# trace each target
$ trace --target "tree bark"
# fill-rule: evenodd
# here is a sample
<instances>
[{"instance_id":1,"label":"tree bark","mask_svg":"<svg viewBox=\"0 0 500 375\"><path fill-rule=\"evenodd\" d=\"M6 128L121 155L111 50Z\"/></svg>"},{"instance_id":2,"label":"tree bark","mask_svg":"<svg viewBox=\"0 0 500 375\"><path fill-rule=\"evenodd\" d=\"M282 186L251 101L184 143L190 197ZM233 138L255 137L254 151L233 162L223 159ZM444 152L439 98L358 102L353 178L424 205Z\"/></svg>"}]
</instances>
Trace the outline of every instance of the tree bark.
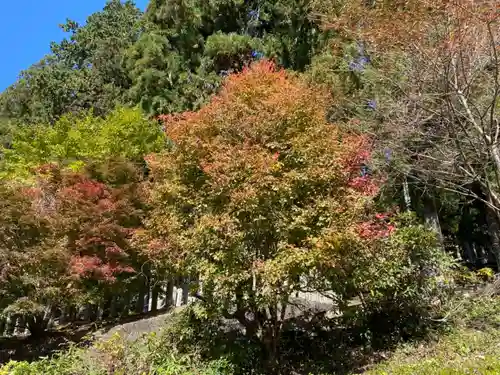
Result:
<instances>
[{"instance_id":1,"label":"tree bark","mask_svg":"<svg viewBox=\"0 0 500 375\"><path fill-rule=\"evenodd\" d=\"M55 316L56 316L58 310L57 309L53 304L49 304L45 309L44 315L43 318L43 324L45 331L52 329L54 325ZM29 326L28 329L29 331Z\"/></svg>"},{"instance_id":2,"label":"tree bark","mask_svg":"<svg viewBox=\"0 0 500 375\"><path fill-rule=\"evenodd\" d=\"M158 309L158 299L160 291L160 287L157 285L156 284L153 288L152 292L151 301L151 309L149 309L153 312L156 312Z\"/></svg>"},{"instance_id":3,"label":"tree bark","mask_svg":"<svg viewBox=\"0 0 500 375\"><path fill-rule=\"evenodd\" d=\"M103 299L98 303L96 313L96 320L98 321L102 321L104 317L104 314L106 305L106 301L107 300Z\"/></svg>"},{"instance_id":4,"label":"tree bark","mask_svg":"<svg viewBox=\"0 0 500 375\"><path fill-rule=\"evenodd\" d=\"M406 211L411 211L411 199L409 187L407 178L408 177L404 176L403 185L403 195L405 206Z\"/></svg>"},{"instance_id":5,"label":"tree bark","mask_svg":"<svg viewBox=\"0 0 500 375\"><path fill-rule=\"evenodd\" d=\"M46 327L44 323L44 320L42 315L31 315L28 319L28 328L30 332L31 337L36 338L43 337L43 336L46 332Z\"/></svg>"},{"instance_id":6,"label":"tree bark","mask_svg":"<svg viewBox=\"0 0 500 375\"><path fill-rule=\"evenodd\" d=\"M111 296L110 298L109 307L109 317L111 318L115 318L117 315L117 299L115 296Z\"/></svg>"},{"instance_id":7,"label":"tree bark","mask_svg":"<svg viewBox=\"0 0 500 375\"><path fill-rule=\"evenodd\" d=\"M5 330L6 322L4 318L0 318L0 338L4 336Z\"/></svg>"},{"instance_id":8,"label":"tree bark","mask_svg":"<svg viewBox=\"0 0 500 375\"><path fill-rule=\"evenodd\" d=\"M138 296L138 298L136 302L135 312L138 314L142 313L144 309L145 288L145 287L144 283L143 281L139 287Z\"/></svg>"},{"instance_id":9,"label":"tree bark","mask_svg":"<svg viewBox=\"0 0 500 375\"><path fill-rule=\"evenodd\" d=\"M472 245L467 241L463 242L463 249L465 254L466 260L467 261L471 264L474 265L477 263L477 256Z\"/></svg>"},{"instance_id":10,"label":"tree bark","mask_svg":"<svg viewBox=\"0 0 500 375\"><path fill-rule=\"evenodd\" d=\"M120 317L124 317L128 316L131 308L131 299L130 292L128 291L125 292L123 307L122 310L120 314Z\"/></svg>"},{"instance_id":11,"label":"tree bark","mask_svg":"<svg viewBox=\"0 0 500 375\"><path fill-rule=\"evenodd\" d=\"M188 303L189 291L189 279L185 278L183 278L182 283L182 304L184 304L184 305Z\"/></svg>"},{"instance_id":12,"label":"tree bark","mask_svg":"<svg viewBox=\"0 0 500 375\"><path fill-rule=\"evenodd\" d=\"M174 283L172 278L171 277L167 283L166 292L165 303L165 307L170 307L173 305L174 299L173 292L174 294Z\"/></svg>"},{"instance_id":13,"label":"tree bark","mask_svg":"<svg viewBox=\"0 0 500 375\"><path fill-rule=\"evenodd\" d=\"M267 323L265 326L262 339L266 352L266 373L271 374L279 374L280 364L279 344L281 333L281 327L282 323L279 318L279 310L277 305L269 307L269 318Z\"/></svg>"},{"instance_id":14,"label":"tree bark","mask_svg":"<svg viewBox=\"0 0 500 375\"><path fill-rule=\"evenodd\" d=\"M438 240L442 247L444 245L444 241L441 228L439 219L434 198L429 197L425 197L423 201L424 209L424 213L423 211L425 221L427 226L435 232Z\"/></svg>"},{"instance_id":15,"label":"tree bark","mask_svg":"<svg viewBox=\"0 0 500 375\"><path fill-rule=\"evenodd\" d=\"M5 336L11 336L14 330L14 323L16 323L12 320L14 320L13 316L9 315L6 317L5 326Z\"/></svg>"},{"instance_id":16,"label":"tree bark","mask_svg":"<svg viewBox=\"0 0 500 375\"><path fill-rule=\"evenodd\" d=\"M487 217L486 215L488 225L488 229L490 237L491 251L496 261L497 269L500 269L500 225L497 213L491 207L487 206L486 208L487 212Z\"/></svg>"}]
</instances>

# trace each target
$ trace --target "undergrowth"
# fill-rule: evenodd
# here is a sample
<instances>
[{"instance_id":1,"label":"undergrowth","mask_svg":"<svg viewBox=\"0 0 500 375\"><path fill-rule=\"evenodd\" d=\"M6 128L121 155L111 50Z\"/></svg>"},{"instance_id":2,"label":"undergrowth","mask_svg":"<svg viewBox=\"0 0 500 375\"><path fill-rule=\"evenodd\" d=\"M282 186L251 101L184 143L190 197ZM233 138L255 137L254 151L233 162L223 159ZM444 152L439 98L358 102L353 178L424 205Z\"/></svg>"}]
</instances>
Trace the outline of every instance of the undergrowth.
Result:
<instances>
[{"instance_id":1,"label":"undergrowth","mask_svg":"<svg viewBox=\"0 0 500 375\"><path fill-rule=\"evenodd\" d=\"M318 335L305 346L300 344L301 336L297 332L288 343L290 350L283 365L282 374L319 375L359 374L362 367L347 366L347 360L364 355L364 375L489 375L500 374L500 296L483 295L454 300L447 309L448 313L437 324L441 327L425 340L411 341L383 351L367 350L367 346L344 333L332 339L336 332L329 331L329 339ZM0 369L0 375L217 375L258 374L258 352L239 338L231 344L223 344L221 336L215 334L216 324L211 325L202 320L198 321L198 330L188 329L188 323L193 325L193 310L186 309L160 334L150 334L132 343L116 335L107 341L94 343L91 348L79 348L75 346L51 358L44 358L32 363L12 361ZM317 359L317 366L310 365L322 344L333 366L323 366L323 359ZM290 368L293 358L297 362Z\"/></svg>"},{"instance_id":2,"label":"undergrowth","mask_svg":"<svg viewBox=\"0 0 500 375\"><path fill-rule=\"evenodd\" d=\"M456 302L456 307L449 318L454 322L446 333L431 341L409 344L399 347L388 360L382 362L363 374L368 375L496 375L500 374L500 296L495 297L482 297Z\"/></svg>"}]
</instances>

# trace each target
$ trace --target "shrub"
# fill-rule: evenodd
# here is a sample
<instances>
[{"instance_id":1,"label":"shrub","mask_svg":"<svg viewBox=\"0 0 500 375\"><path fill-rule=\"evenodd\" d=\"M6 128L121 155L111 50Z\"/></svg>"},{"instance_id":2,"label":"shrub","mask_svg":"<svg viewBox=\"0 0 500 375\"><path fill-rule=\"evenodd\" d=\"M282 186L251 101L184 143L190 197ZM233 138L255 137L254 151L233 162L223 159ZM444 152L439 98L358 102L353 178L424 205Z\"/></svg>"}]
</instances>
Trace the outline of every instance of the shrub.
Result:
<instances>
[{"instance_id":1,"label":"shrub","mask_svg":"<svg viewBox=\"0 0 500 375\"><path fill-rule=\"evenodd\" d=\"M162 345L160 340L153 334L144 337L135 342L127 342L118 335L105 342L97 343L89 349L71 347L68 351L60 353L50 359L43 359L32 363L12 361L0 368L0 375L105 375L110 374L121 375L232 375L232 367L223 359L211 362L193 361L187 358L176 356L169 352L169 348Z\"/></svg>"}]
</instances>

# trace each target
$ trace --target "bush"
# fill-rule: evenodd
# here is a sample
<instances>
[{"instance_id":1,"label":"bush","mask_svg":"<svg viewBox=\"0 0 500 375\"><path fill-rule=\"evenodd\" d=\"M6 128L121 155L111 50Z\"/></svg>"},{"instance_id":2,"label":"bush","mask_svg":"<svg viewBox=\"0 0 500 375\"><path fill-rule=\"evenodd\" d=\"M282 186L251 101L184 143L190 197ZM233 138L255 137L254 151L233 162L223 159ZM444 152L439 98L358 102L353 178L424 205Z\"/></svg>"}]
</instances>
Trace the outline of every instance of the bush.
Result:
<instances>
[{"instance_id":1,"label":"bush","mask_svg":"<svg viewBox=\"0 0 500 375\"><path fill-rule=\"evenodd\" d=\"M162 346L171 348L172 352L179 356L188 356L191 360L204 362L220 358L224 358L230 363L234 365L234 372L238 374L247 374L251 372L257 373L262 363L263 354L258 342L252 341L246 337L236 322L226 321L215 315L211 314L200 304L192 304L174 316L159 338L162 342Z\"/></svg>"},{"instance_id":2,"label":"bush","mask_svg":"<svg viewBox=\"0 0 500 375\"><path fill-rule=\"evenodd\" d=\"M12 361L0 368L0 375L105 375L110 374L123 375L232 375L232 367L223 359L210 362L195 361L185 357L175 356L162 343L155 335L151 334L133 343L127 342L118 335L105 342L97 343L89 349L71 347L68 351L60 353L51 359L43 359L32 363Z\"/></svg>"},{"instance_id":3,"label":"bush","mask_svg":"<svg viewBox=\"0 0 500 375\"><path fill-rule=\"evenodd\" d=\"M453 328L445 335L440 336L438 341L434 341L403 346L394 352L391 358L377 365L372 370L365 373L367 375L462 375L472 374L493 375L500 373L500 348L498 344L500 337L500 298L480 297L466 300L454 300L449 316Z\"/></svg>"}]
</instances>

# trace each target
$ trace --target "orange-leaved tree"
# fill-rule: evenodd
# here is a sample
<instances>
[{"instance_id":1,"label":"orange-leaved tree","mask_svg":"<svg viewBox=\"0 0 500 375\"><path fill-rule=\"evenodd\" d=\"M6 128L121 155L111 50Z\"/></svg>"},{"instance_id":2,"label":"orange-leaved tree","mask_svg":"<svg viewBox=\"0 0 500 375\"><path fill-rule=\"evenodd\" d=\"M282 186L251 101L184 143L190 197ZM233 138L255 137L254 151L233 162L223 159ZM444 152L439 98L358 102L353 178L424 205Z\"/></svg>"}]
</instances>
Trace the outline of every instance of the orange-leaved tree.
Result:
<instances>
[{"instance_id":1,"label":"orange-leaved tree","mask_svg":"<svg viewBox=\"0 0 500 375\"><path fill-rule=\"evenodd\" d=\"M249 337L259 339L267 356L268 366L276 367L280 337L287 312L297 293L302 291L335 292L330 296L343 308L352 297L375 290L382 266L407 260L407 250L392 252L377 245L389 244L391 235L395 230L383 215L371 216L370 203L378 190L377 178L369 174L370 141L365 135L343 131L339 125L328 123L326 119L327 104L323 92L307 86L301 79L275 67L271 62L261 61L228 78L220 94L200 111L162 117L171 146L169 150L147 157L153 180L150 195L152 211L140 240L148 244L145 249L159 264L174 265L180 273L201 279L203 292L196 294L205 307L226 317L239 320Z\"/></svg>"}]
</instances>

